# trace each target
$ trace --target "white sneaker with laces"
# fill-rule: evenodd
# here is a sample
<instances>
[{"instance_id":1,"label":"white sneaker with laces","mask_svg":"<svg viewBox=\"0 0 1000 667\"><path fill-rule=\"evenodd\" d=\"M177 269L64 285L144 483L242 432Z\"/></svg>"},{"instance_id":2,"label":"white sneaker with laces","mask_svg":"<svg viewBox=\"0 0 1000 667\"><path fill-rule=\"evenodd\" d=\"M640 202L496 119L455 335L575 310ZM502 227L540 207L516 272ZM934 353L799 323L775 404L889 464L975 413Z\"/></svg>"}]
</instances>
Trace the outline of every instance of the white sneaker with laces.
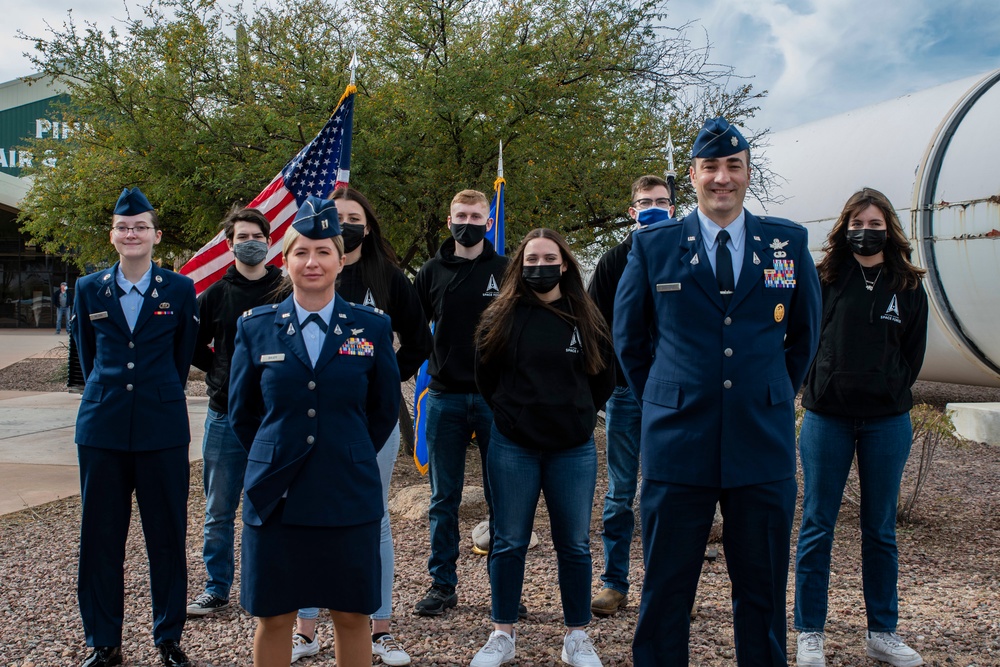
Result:
<instances>
[{"instance_id":1,"label":"white sneaker with laces","mask_svg":"<svg viewBox=\"0 0 1000 667\"><path fill-rule=\"evenodd\" d=\"M797 639L797 651L796 662L799 667L825 667L825 659L824 650L825 634L822 632L800 632Z\"/></svg>"},{"instance_id":2,"label":"white sneaker with laces","mask_svg":"<svg viewBox=\"0 0 1000 667\"><path fill-rule=\"evenodd\" d=\"M895 632L872 632L868 631L866 639L866 647L868 656L877 660L888 663L896 667L916 667L925 664L923 659L916 651L905 644Z\"/></svg>"},{"instance_id":3,"label":"white sneaker with laces","mask_svg":"<svg viewBox=\"0 0 1000 667\"><path fill-rule=\"evenodd\" d=\"M311 642L305 635L296 632L293 636L293 643L291 659L292 664L301 658L316 655L319 651L318 634L314 636Z\"/></svg>"},{"instance_id":4,"label":"white sneaker with laces","mask_svg":"<svg viewBox=\"0 0 1000 667\"><path fill-rule=\"evenodd\" d=\"M591 640L584 630L575 630L566 634L563 644L562 655L562 661L574 667L602 667L603 664L598 656Z\"/></svg>"},{"instance_id":5,"label":"white sneaker with laces","mask_svg":"<svg viewBox=\"0 0 1000 667\"><path fill-rule=\"evenodd\" d=\"M515 650L516 632L513 636L499 630L494 630L485 645L479 650L470 663L470 667L497 667L502 664L513 660L515 656Z\"/></svg>"},{"instance_id":6,"label":"white sneaker with laces","mask_svg":"<svg viewBox=\"0 0 1000 667\"><path fill-rule=\"evenodd\" d=\"M380 658L383 664L394 667L410 665L411 659L402 646L390 633L382 636L377 640L372 643L372 653Z\"/></svg>"}]
</instances>

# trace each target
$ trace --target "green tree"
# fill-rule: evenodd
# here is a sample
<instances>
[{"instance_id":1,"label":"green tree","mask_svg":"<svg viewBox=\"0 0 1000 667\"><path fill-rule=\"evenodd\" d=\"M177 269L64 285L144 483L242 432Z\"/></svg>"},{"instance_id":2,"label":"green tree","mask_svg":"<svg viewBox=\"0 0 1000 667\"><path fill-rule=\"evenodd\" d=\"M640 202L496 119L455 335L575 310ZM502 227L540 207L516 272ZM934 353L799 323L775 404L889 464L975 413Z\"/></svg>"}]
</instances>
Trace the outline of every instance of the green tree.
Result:
<instances>
[{"instance_id":1,"label":"green tree","mask_svg":"<svg viewBox=\"0 0 1000 667\"><path fill-rule=\"evenodd\" d=\"M290 0L246 14L226 11L211 0L154 0L138 16L104 32L95 25L78 26L70 19L44 37L32 38L37 71L61 81L72 97L63 119L86 123L69 141L36 140L30 150L55 161L54 167L35 159L32 185L19 220L46 249L70 248L81 265L109 260L107 233L111 205L123 185L140 185L160 212L164 230L163 257L184 257L209 239L232 201L249 202L325 121L347 84L347 64L356 48L363 67L359 68L351 183L372 198L392 242L410 269L438 249L451 196L465 186L489 191L494 179L498 142L504 141L509 245L534 226L561 229L580 247L623 225L629 185L637 174L664 171L667 129L678 145L678 164L705 116L722 111L738 123L752 117L759 97L748 84L729 91L730 68L709 64L707 51L691 48L682 28L668 28L663 0L359 0L343 5L316 0Z\"/></svg>"}]
</instances>

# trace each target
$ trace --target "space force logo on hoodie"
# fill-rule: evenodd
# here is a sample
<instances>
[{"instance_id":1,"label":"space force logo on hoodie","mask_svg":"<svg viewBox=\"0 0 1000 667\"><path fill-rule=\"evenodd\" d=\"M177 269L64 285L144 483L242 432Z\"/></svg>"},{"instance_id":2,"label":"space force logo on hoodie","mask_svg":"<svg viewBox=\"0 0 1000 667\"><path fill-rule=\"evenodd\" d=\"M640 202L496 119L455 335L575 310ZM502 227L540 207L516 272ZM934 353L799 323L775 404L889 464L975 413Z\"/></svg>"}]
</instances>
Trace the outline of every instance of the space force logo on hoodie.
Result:
<instances>
[{"instance_id":1,"label":"space force logo on hoodie","mask_svg":"<svg viewBox=\"0 0 1000 667\"><path fill-rule=\"evenodd\" d=\"M482 296L493 297L498 296L500 291L495 276L491 274L488 281L486 289Z\"/></svg>"}]
</instances>

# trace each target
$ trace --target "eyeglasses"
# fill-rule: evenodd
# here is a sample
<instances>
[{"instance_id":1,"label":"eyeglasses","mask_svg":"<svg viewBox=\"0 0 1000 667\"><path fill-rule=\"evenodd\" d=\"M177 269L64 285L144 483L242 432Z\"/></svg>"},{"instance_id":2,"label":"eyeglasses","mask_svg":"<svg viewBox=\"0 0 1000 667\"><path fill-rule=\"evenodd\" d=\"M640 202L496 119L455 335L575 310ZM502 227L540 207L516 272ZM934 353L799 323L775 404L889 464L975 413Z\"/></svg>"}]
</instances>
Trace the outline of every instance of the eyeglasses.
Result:
<instances>
[{"instance_id":1,"label":"eyeglasses","mask_svg":"<svg viewBox=\"0 0 1000 667\"><path fill-rule=\"evenodd\" d=\"M658 198L654 200L649 198L642 198L644 199L639 199L632 202L633 207L638 210L644 210L654 206L661 208L669 208L671 205L671 200L668 198Z\"/></svg>"},{"instance_id":2,"label":"eyeglasses","mask_svg":"<svg viewBox=\"0 0 1000 667\"><path fill-rule=\"evenodd\" d=\"M155 228L148 225L138 225L133 227L129 227L124 225L116 225L112 227L112 231L118 236L126 236L131 231L137 236L143 236Z\"/></svg>"}]
</instances>

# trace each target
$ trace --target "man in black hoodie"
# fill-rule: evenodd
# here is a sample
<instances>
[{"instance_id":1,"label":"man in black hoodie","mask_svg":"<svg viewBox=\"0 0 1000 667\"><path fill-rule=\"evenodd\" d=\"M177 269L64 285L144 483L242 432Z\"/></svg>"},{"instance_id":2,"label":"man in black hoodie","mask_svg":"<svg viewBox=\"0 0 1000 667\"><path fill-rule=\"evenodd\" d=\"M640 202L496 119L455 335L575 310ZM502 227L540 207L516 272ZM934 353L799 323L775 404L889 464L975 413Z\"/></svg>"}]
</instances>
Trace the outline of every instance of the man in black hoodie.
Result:
<instances>
[{"instance_id":1,"label":"man in black hoodie","mask_svg":"<svg viewBox=\"0 0 1000 667\"><path fill-rule=\"evenodd\" d=\"M605 560L602 591L592 599L591 608L593 613L600 616L610 616L626 605L629 587L630 550L635 524L633 506L637 488L641 425L641 406L629 388L624 374L616 358L616 387L605 408L608 490L604 501L602 538ZM610 249L600 258L587 289L611 329L613 325L614 299L632 244L632 230L621 243ZM628 216L638 222L640 212L648 210L656 219L673 217L674 207L667 182L656 175L643 175L632 184Z\"/></svg>"},{"instance_id":2,"label":"man in black hoodie","mask_svg":"<svg viewBox=\"0 0 1000 667\"><path fill-rule=\"evenodd\" d=\"M507 262L484 237L495 223L489 216L489 202L484 194L474 190L462 190L451 201L448 225L452 236L443 243L436 256L428 261L418 273L414 283L426 316L434 328L433 345L428 368L431 378L426 410L429 470L432 493L429 510L431 552L428 563L432 584L425 597L415 606L415 614L434 617L457 604L457 580L456 565L459 549L458 513L464 482L466 450L474 433L479 447L483 473L483 486L490 513L491 535L493 516L486 462L493 415L477 388L474 375L475 331L481 314L497 295Z\"/></svg>"},{"instance_id":3,"label":"man in black hoodie","mask_svg":"<svg viewBox=\"0 0 1000 667\"><path fill-rule=\"evenodd\" d=\"M265 263L270 241L270 222L257 209L233 208L222 224L228 247L235 254L235 265L197 298L201 323L192 364L205 372L209 405L203 438L204 483L206 502L203 554L208 576L205 591L187 606L188 616L204 616L228 607L230 590L234 576L234 520L242 491L247 454L231 429L228 418L229 376L238 319L242 313L254 307L276 300L282 275L280 269Z\"/></svg>"}]
</instances>

